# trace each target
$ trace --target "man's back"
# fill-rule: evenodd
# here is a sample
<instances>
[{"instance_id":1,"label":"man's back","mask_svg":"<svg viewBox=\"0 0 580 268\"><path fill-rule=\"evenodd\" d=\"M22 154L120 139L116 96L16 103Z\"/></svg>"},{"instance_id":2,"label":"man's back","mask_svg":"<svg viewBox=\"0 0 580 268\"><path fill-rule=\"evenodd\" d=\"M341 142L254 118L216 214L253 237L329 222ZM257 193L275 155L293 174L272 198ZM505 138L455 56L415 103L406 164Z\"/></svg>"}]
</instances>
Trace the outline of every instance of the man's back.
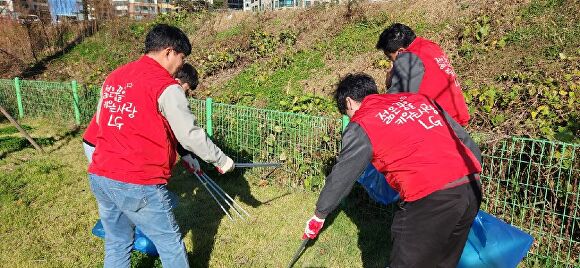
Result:
<instances>
[{"instance_id":1,"label":"man's back","mask_svg":"<svg viewBox=\"0 0 580 268\"><path fill-rule=\"evenodd\" d=\"M407 48L398 55L393 68L393 75L390 88L387 90L391 93L408 92L423 94L439 103L445 111L460 124L465 126L469 119L469 113L455 72L449 61L448 57L438 45L431 41L418 36Z\"/></svg>"},{"instance_id":2,"label":"man's back","mask_svg":"<svg viewBox=\"0 0 580 268\"><path fill-rule=\"evenodd\" d=\"M170 174L170 168L175 161L174 139L168 123L158 110L157 100L167 86L177 83L165 69L148 56L144 56L138 60L121 67L110 74L103 85L101 98L102 102L98 119L99 130L97 136L96 150L89 171L95 174L126 182L141 184L154 184L165 183Z\"/></svg>"},{"instance_id":3,"label":"man's back","mask_svg":"<svg viewBox=\"0 0 580 268\"><path fill-rule=\"evenodd\" d=\"M352 121L359 124L365 131L369 138L373 149L373 164L381 173L386 173L389 184L399 192L405 201L411 201L419 199L441 188L446 184L452 181L481 170L481 166L470 150L461 142L436 106L427 98L421 94L401 93L399 94L381 94L369 95L364 99L360 108L353 117Z\"/></svg>"}]
</instances>

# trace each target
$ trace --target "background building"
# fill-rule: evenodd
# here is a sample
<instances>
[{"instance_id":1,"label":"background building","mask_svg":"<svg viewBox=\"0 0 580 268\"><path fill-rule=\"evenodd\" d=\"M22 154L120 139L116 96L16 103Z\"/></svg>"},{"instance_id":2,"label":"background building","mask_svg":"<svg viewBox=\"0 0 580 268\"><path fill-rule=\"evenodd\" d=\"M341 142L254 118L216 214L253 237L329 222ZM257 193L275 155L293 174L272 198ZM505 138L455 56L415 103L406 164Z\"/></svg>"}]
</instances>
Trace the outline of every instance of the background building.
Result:
<instances>
[{"instance_id":1,"label":"background building","mask_svg":"<svg viewBox=\"0 0 580 268\"><path fill-rule=\"evenodd\" d=\"M14 7L13 2L12 0L0 0L0 17L7 17L11 15L14 11Z\"/></svg>"},{"instance_id":2,"label":"background building","mask_svg":"<svg viewBox=\"0 0 580 268\"><path fill-rule=\"evenodd\" d=\"M48 4L50 15L52 21L59 21L65 18L70 19L80 20L79 16L82 15L82 10L83 4L81 0L48 0Z\"/></svg>"}]
</instances>

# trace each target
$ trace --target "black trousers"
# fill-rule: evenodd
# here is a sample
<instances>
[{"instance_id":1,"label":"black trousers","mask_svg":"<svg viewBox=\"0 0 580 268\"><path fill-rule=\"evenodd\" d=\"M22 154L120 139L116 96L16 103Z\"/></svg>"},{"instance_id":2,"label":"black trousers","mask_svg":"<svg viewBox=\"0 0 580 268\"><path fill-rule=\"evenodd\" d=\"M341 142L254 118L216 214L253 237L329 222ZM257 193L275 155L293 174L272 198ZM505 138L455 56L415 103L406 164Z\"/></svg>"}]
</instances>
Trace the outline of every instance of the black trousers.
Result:
<instances>
[{"instance_id":1,"label":"black trousers","mask_svg":"<svg viewBox=\"0 0 580 268\"><path fill-rule=\"evenodd\" d=\"M435 192L419 200L411 202L401 202L398 209L395 213L391 230L393 243L390 268L405 268L456 267L466 242L471 225L479 209L481 201L481 188L479 182L473 180L468 183L456 187Z\"/></svg>"}]
</instances>

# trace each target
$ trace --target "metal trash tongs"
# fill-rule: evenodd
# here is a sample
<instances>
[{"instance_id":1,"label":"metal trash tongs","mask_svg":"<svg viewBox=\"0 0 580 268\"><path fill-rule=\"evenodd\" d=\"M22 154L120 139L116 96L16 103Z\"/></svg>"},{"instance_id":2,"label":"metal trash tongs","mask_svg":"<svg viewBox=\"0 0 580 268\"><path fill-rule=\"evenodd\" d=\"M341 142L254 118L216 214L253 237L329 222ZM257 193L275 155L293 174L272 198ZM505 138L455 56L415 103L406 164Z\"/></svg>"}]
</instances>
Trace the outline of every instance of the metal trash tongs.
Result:
<instances>
[{"instance_id":1,"label":"metal trash tongs","mask_svg":"<svg viewBox=\"0 0 580 268\"><path fill-rule=\"evenodd\" d=\"M265 162L267 163L236 163L234 164L236 168L246 168L263 167L279 167L283 165L279 163L271 163Z\"/></svg>"}]
</instances>

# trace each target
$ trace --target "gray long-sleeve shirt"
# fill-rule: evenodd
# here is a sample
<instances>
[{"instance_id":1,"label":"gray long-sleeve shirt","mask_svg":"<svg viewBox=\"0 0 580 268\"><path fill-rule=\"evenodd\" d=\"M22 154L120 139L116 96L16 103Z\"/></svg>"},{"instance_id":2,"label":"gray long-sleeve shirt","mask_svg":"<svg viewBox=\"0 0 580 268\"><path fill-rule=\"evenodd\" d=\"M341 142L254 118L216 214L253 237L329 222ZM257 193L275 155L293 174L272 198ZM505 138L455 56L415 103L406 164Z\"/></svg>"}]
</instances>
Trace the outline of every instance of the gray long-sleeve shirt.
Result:
<instances>
[{"instance_id":1,"label":"gray long-sleeve shirt","mask_svg":"<svg viewBox=\"0 0 580 268\"><path fill-rule=\"evenodd\" d=\"M229 158L209 139L204 129L196 125L196 118L191 112L188 101L184 92L179 85L171 85L165 89L158 99L159 110L167 120L176 138L183 148L192 152L206 162L213 164L221 168L226 166Z\"/></svg>"},{"instance_id":2,"label":"gray long-sleeve shirt","mask_svg":"<svg viewBox=\"0 0 580 268\"><path fill-rule=\"evenodd\" d=\"M389 93L401 93L403 92L418 93L425 72L425 68L422 62L418 56L412 53L400 53L397 57L393 64L392 74L390 84L390 86L387 91Z\"/></svg>"}]
</instances>

